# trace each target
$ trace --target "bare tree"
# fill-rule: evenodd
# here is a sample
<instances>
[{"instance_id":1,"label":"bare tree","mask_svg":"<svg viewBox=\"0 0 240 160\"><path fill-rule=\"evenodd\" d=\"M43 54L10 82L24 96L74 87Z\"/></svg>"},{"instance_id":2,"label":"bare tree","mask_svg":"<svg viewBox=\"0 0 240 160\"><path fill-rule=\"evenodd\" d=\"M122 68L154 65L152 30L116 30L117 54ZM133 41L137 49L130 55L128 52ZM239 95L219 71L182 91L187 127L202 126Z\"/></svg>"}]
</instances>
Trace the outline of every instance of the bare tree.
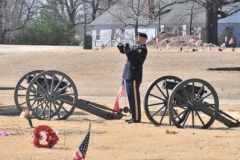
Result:
<instances>
[{"instance_id":1,"label":"bare tree","mask_svg":"<svg viewBox=\"0 0 240 160\"><path fill-rule=\"evenodd\" d=\"M164 0L166 1L162 0L164 1L157 1L157 3L153 5L155 6L154 12L152 12L152 17L150 17L154 20L158 19L158 32L162 31L161 30L160 25L161 27L161 16L165 14L169 11L171 10L164 10L168 7L173 5L177 3L184 3L189 1L187 0L183 0L179 1L179 0L168 1Z\"/></svg>"},{"instance_id":2,"label":"bare tree","mask_svg":"<svg viewBox=\"0 0 240 160\"><path fill-rule=\"evenodd\" d=\"M123 25L123 27L128 26L133 26L135 30L135 34L137 34L139 25L140 26L145 26L149 25L149 21L146 20L150 17L149 16L150 12L145 10L148 9L152 7L148 2L148 0L119 0L115 9L114 12L108 11L111 15L112 14L115 18L116 23L122 23Z\"/></svg>"},{"instance_id":3,"label":"bare tree","mask_svg":"<svg viewBox=\"0 0 240 160\"><path fill-rule=\"evenodd\" d=\"M1 34L3 30L3 7L4 9L3 4L3 0L0 0L0 24ZM0 44L1 42L3 40L0 40Z\"/></svg>"},{"instance_id":4,"label":"bare tree","mask_svg":"<svg viewBox=\"0 0 240 160\"><path fill-rule=\"evenodd\" d=\"M151 0L119 0L118 5L120 6L119 9L121 11L115 11L114 13L108 12L116 17L116 22L124 24L124 26L133 26L136 34L138 27L142 26L146 26L150 24L158 18L159 22L159 32L160 30L160 24L161 14L163 10L167 7L177 3L185 3L190 1L194 2L192 6L191 14L189 16L191 17L190 24L190 35L191 33L192 17L194 14L194 3L198 3L201 6L206 9L206 42L209 43L218 44L218 19L227 17L239 11L240 11L240 8L235 8L235 10L231 12L225 11L221 9L227 6L233 6L235 3L240 2L240 0L172 0L167 1L161 0L155 1L154 6L151 5ZM146 18L146 14L149 14L148 21L143 19ZM154 12L149 8L155 7ZM143 8L148 8L148 13L147 11Z\"/></svg>"},{"instance_id":5,"label":"bare tree","mask_svg":"<svg viewBox=\"0 0 240 160\"><path fill-rule=\"evenodd\" d=\"M235 10L231 12L225 11L222 10L222 8L227 6L230 5L234 6L234 3L240 2L240 0L191 0L199 4L206 9L206 42L208 43L212 43L218 45L218 19L225 18L235 13L240 11L240 8L235 8Z\"/></svg>"},{"instance_id":6,"label":"bare tree","mask_svg":"<svg viewBox=\"0 0 240 160\"><path fill-rule=\"evenodd\" d=\"M45 8L52 10L55 15L59 17L64 23L64 21L66 22L67 21L71 23L75 26L79 25L83 27L84 31L84 36L86 36L87 26L90 23L110 7L116 3L116 0L47 0L46 2L42 4Z\"/></svg>"},{"instance_id":7,"label":"bare tree","mask_svg":"<svg viewBox=\"0 0 240 160\"><path fill-rule=\"evenodd\" d=\"M189 25L190 23L189 28L190 36L192 33L192 25L193 17L194 5L194 1L192 4L190 15L190 22Z\"/></svg>"},{"instance_id":8,"label":"bare tree","mask_svg":"<svg viewBox=\"0 0 240 160\"><path fill-rule=\"evenodd\" d=\"M4 41L5 37L8 32L15 31L24 28L25 26L31 19L35 14L39 8L37 5L36 0L1 0L0 3L0 10L1 8L0 15L0 30L1 28L0 37L0 43L4 43Z\"/></svg>"},{"instance_id":9,"label":"bare tree","mask_svg":"<svg viewBox=\"0 0 240 160\"><path fill-rule=\"evenodd\" d=\"M58 22L65 22L69 21L69 19L67 15L65 4L65 0L45 0L47 1L42 1L41 4L41 12L45 12L46 10L50 13L51 13L54 18L58 20L60 21Z\"/></svg>"},{"instance_id":10,"label":"bare tree","mask_svg":"<svg viewBox=\"0 0 240 160\"><path fill-rule=\"evenodd\" d=\"M167 7L177 3L184 3L188 1L189 0L170 0L166 1L140 0L119 0L117 4L118 4L119 8L114 12L107 11L114 16L116 20L115 21L123 24L123 27L128 26L133 26L135 30L135 34L137 34L138 30L139 27L143 26L147 26L153 23L158 17L159 23L159 32L160 30L160 17L163 10Z\"/></svg>"}]
</instances>

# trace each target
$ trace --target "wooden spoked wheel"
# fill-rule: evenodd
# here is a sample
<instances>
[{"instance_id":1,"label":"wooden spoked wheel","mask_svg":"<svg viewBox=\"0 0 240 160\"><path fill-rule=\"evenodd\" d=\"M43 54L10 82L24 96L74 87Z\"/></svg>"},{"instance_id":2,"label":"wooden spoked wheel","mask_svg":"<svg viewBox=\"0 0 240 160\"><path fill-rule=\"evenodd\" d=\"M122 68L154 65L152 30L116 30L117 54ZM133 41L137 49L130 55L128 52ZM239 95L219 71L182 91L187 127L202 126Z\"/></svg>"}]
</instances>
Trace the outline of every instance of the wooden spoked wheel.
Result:
<instances>
[{"instance_id":1,"label":"wooden spoked wheel","mask_svg":"<svg viewBox=\"0 0 240 160\"><path fill-rule=\"evenodd\" d=\"M148 119L155 125L161 125L165 124L165 125L170 123L167 104L170 94L172 90L165 88L162 87L164 82L166 81L179 83L181 80L180 78L173 76L165 76L161 77L152 82L148 88L144 98L144 107L145 113Z\"/></svg>"},{"instance_id":2,"label":"wooden spoked wheel","mask_svg":"<svg viewBox=\"0 0 240 160\"><path fill-rule=\"evenodd\" d=\"M28 83L27 78L29 76L34 77L40 73L44 71L42 70L35 70L33 71L32 71L28 73L23 76L22 77L18 82L15 88L14 93L14 98L15 104L17 108L20 113L24 110L28 109L26 102L26 92L29 85L29 81Z\"/></svg>"},{"instance_id":3,"label":"wooden spoked wheel","mask_svg":"<svg viewBox=\"0 0 240 160\"><path fill-rule=\"evenodd\" d=\"M52 70L50 71L46 71L41 73L32 79L28 87L26 95L26 99L28 107L32 112L34 116L35 117L40 120L42 120L46 119L50 120L52 117L57 116L57 119L62 120L67 119L73 112L75 108L78 98L77 90L75 85L71 78L62 72Z\"/></svg>"},{"instance_id":4,"label":"wooden spoked wheel","mask_svg":"<svg viewBox=\"0 0 240 160\"><path fill-rule=\"evenodd\" d=\"M200 128L205 129L209 128L216 118L218 114L219 108L219 101L218 96L216 92L212 86L207 82L203 80L199 79L189 79L179 83L173 90L169 99L168 104L168 108L171 120L177 128L186 128L184 127L192 128Z\"/></svg>"}]
</instances>

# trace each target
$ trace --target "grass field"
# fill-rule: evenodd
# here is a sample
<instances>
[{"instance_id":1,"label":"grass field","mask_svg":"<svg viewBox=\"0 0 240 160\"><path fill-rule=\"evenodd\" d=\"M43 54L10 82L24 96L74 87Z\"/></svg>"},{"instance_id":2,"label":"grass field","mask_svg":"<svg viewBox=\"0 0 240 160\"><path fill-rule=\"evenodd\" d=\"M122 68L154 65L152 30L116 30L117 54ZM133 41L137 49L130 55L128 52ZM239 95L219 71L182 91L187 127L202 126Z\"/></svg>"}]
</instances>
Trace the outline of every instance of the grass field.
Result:
<instances>
[{"instance_id":1,"label":"grass field","mask_svg":"<svg viewBox=\"0 0 240 160\"><path fill-rule=\"evenodd\" d=\"M11 135L7 137L0 137L0 159L7 160L41 160L45 159L54 160L67 160L71 159L87 133L90 122L91 124L91 136L86 159L91 160L121 160L123 159L130 160L236 160L240 159L240 141L239 128L229 128L215 120L209 129L200 129L188 128L180 129L173 125L166 124L159 126L153 125L148 119L144 110L144 98L150 84L155 80L160 77L168 75L173 75L185 80L191 78L200 78L210 83L214 88L218 94L220 105L220 109L229 114L236 119L240 118L240 71L210 71L206 69L209 67L228 67L239 66L240 54L240 49L238 48L234 51L228 48L220 52L215 47L210 51L205 48L201 48L201 52L186 52L184 47L182 52L179 47L175 47L168 50L165 47L157 49L148 45L148 56L144 65L144 72L143 81L141 85L142 109L142 123L136 124L129 124L125 123L125 119L131 118L129 114L120 120L106 120L85 112L79 108L75 108L74 113L66 120L59 121L54 118L50 120L42 120L32 119L34 127L41 125L47 125L59 132L59 143L51 149L37 148L33 146L33 132L34 128L30 128L27 121L19 116L14 100L14 91L0 90L0 132L6 131ZM114 104L121 80L121 76L126 59L126 57L118 52L117 48L109 47L104 50L84 50L79 47L65 47L65 48L30 46L8 46L2 45L0 53L0 87L15 87L19 79L25 74L34 70L55 70L60 71L71 77L77 88L79 98L95 102L106 106L112 109ZM119 102L121 107L128 106L127 97L122 97Z\"/></svg>"}]
</instances>

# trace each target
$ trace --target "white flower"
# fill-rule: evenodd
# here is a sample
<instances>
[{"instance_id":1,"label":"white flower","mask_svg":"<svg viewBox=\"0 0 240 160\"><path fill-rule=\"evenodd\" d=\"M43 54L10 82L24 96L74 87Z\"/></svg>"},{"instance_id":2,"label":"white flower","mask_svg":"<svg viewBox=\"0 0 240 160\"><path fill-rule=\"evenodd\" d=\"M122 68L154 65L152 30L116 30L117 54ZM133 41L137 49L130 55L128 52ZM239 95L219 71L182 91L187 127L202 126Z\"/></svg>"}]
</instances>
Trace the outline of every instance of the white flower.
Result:
<instances>
[{"instance_id":1,"label":"white flower","mask_svg":"<svg viewBox=\"0 0 240 160\"><path fill-rule=\"evenodd\" d=\"M58 135L58 130L54 130L55 134Z\"/></svg>"},{"instance_id":2,"label":"white flower","mask_svg":"<svg viewBox=\"0 0 240 160\"><path fill-rule=\"evenodd\" d=\"M24 118L25 116L25 111L22 111L20 115L21 118Z\"/></svg>"},{"instance_id":3,"label":"white flower","mask_svg":"<svg viewBox=\"0 0 240 160\"><path fill-rule=\"evenodd\" d=\"M46 140L47 136L46 137L46 132L44 131L42 131L39 133L42 138L42 140Z\"/></svg>"}]
</instances>

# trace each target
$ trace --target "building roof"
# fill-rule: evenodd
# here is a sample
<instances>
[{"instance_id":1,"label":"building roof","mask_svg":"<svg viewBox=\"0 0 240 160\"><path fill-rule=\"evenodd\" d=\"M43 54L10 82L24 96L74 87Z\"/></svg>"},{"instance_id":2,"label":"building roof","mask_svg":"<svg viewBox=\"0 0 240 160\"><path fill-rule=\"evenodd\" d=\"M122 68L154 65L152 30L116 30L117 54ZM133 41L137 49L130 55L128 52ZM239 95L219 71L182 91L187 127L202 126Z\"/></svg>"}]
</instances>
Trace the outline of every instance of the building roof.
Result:
<instances>
[{"instance_id":1,"label":"building roof","mask_svg":"<svg viewBox=\"0 0 240 160\"><path fill-rule=\"evenodd\" d=\"M192 12L192 23L204 23L206 22L205 9L198 4L197 3L189 2L187 3L175 4L166 8L167 11L167 9L172 10L169 12L161 16L160 17L161 24L181 24L188 24L190 23L191 15Z\"/></svg>"},{"instance_id":2,"label":"building roof","mask_svg":"<svg viewBox=\"0 0 240 160\"><path fill-rule=\"evenodd\" d=\"M113 6L110 9L105 12L100 16L94 20L94 21L89 24L92 25L121 25L133 23L135 17L133 15L133 18L126 17L126 13L125 13L123 8L117 4ZM147 23L146 19L143 17L139 17L141 24L147 24ZM131 14L133 13L129 13L129 15ZM146 22L144 22L145 20Z\"/></svg>"}]
</instances>

